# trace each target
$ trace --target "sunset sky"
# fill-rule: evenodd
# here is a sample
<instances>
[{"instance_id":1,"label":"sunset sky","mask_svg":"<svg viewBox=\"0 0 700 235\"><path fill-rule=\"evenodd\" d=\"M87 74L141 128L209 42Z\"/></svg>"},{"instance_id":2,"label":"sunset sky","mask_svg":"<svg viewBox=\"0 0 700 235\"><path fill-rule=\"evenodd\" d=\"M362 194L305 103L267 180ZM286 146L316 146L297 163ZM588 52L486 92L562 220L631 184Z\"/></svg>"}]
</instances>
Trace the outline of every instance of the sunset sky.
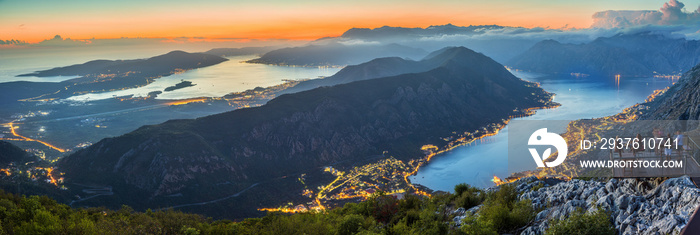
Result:
<instances>
[{"instance_id":1,"label":"sunset sky","mask_svg":"<svg viewBox=\"0 0 700 235\"><path fill-rule=\"evenodd\" d=\"M12 39L36 42L58 35L75 39L137 37L169 37L242 38L266 39L271 38L298 39L313 39L326 36L337 36L349 28L356 27L374 28L384 26L423 27L450 23L461 26L491 24L511 26L561 28L566 27L585 28L591 26L593 13L606 10L658 10L665 1L651 0L588 0L584 1L562 0L550 0L432 1L397 0L393 1L331 1L327 0L319 1L188 1L172 0L164 1L126 0L114 1L75 0L55 1L21 0L0 0L0 39L7 40ZM693 11L700 4L699 0L685 0L686 8Z\"/></svg>"}]
</instances>

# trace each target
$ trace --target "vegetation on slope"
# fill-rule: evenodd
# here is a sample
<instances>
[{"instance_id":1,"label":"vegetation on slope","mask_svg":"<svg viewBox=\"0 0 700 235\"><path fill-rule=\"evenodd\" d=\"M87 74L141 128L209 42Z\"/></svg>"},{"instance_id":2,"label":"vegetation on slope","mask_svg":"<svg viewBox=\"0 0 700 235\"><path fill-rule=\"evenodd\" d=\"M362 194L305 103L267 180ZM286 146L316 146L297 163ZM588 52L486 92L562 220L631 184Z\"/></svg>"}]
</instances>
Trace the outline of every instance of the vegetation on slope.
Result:
<instances>
[{"instance_id":1,"label":"vegetation on slope","mask_svg":"<svg viewBox=\"0 0 700 235\"><path fill-rule=\"evenodd\" d=\"M483 234L516 233L533 219L536 212L528 201L519 201L517 191L514 185L504 185L488 192L463 184L455 186L455 194L447 193L435 195L431 198L408 195L401 199L378 192L368 200L358 203L348 203L344 207L322 212L312 212L293 214L270 213L261 218L249 218L241 221L215 220L195 214L188 214L173 210L137 212L125 205L120 210L110 210L102 208L83 208L75 209L44 196L19 196L0 191L0 234L181 234ZM555 221L550 229L551 234L561 234L569 232L610 232L612 228L609 217L603 210L590 214L572 213L570 219ZM452 221L454 215L450 212L464 202L466 197L472 200L469 205L482 204L475 214L466 216L460 229Z\"/></svg>"}]
</instances>

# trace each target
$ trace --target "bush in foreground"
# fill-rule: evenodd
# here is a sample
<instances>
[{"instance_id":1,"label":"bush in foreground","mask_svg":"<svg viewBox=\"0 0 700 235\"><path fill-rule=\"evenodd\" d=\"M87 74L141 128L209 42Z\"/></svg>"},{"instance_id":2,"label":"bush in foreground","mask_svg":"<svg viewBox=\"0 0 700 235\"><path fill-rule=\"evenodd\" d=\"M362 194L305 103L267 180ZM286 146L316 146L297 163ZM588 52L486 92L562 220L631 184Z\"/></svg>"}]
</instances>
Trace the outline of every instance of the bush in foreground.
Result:
<instances>
[{"instance_id":1,"label":"bush in foreground","mask_svg":"<svg viewBox=\"0 0 700 235\"><path fill-rule=\"evenodd\" d=\"M518 201L518 193L514 185L507 184L501 186L499 190L487 194L485 201L478 212L478 216L469 216L463 220L463 225L460 230L467 234L495 234L512 233L523 227L535 217L536 211L532 208L530 200Z\"/></svg>"},{"instance_id":2,"label":"bush in foreground","mask_svg":"<svg viewBox=\"0 0 700 235\"><path fill-rule=\"evenodd\" d=\"M570 234L591 235L605 234L614 235L616 232L611 222L611 218L605 210L598 208L594 213L584 213L579 207L579 209L571 213L567 219L563 220L554 220L545 233L547 235L566 235Z\"/></svg>"}]
</instances>

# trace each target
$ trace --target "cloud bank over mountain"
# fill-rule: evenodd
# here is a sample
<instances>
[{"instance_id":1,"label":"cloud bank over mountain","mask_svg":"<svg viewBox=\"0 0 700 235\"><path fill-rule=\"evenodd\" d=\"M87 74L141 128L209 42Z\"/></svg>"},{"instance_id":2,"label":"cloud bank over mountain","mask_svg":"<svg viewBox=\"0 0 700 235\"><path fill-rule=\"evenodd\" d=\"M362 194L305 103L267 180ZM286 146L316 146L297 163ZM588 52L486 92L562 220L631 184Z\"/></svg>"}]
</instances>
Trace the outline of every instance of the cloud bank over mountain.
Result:
<instances>
[{"instance_id":1,"label":"cloud bank over mountain","mask_svg":"<svg viewBox=\"0 0 700 235\"><path fill-rule=\"evenodd\" d=\"M689 11L685 4L677 0L671 0L663 4L659 10L613 10L598 12L592 15L594 22L589 28L548 28L536 27L532 28L489 25L461 27L450 24L420 28L383 27L372 29L356 28L349 30L339 38L328 38L346 44L379 44L394 43L427 50L433 50L447 46L465 46L486 54L499 61L504 61L522 52L537 42L545 40L555 40L562 43L570 43L577 44L588 43L600 37L610 37L620 34L635 34L645 32L662 35L671 38L683 38L691 40L700 39L700 8ZM499 46L494 50L494 44Z\"/></svg>"},{"instance_id":2,"label":"cloud bank over mountain","mask_svg":"<svg viewBox=\"0 0 700 235\"><path fill-rule=\"evenodd\" d=\"M617 11L613 10L598 12L593 15L594 22L591 27L596 28L616 28L631 27L643 25L685 25L698 27L700 23L700 8L689 11L685 8L685 4L676 0L671 0L665 4L658 10L623 11Z\"/></svg>"},{"instance_id":3,"label":"cloud bank over mountain","mask_svg":"<svg viewBox=\"0 0 700 235\"><path fill-rule=\"evenodd\" d=\"M206 50L217 47L230 47L283 45L288 46L317 45L322 47L331 44L340 44L350 47L395 44L431 51L448 46L465 46L486 54L500 62L506 61L542 40L555 40L562 43L572 43L577 44L588 43L600 37L610 37L620 34L632 34L642 32L651 32L673 38L700 39L700 8L694 9L677 0L671 0L662 5L659 10L608 10L593 14L594 23L588 28L550 28L536 27L532 28L492 25L458 26L450 24L430 26L423 28L410 28L386 26L372 29L366 28L352 28L338 37L326 37L311 42L283 40L285 39L259 41L251 39L238 38L232 39L180 38L169 39L163 38L130 38L70 40L59 37L32 44L19 44L0 40L0 44L9 44L31 46L54 47L136 46L152 47L160 46L172 49Z\"/></svg>"}]
</instances>

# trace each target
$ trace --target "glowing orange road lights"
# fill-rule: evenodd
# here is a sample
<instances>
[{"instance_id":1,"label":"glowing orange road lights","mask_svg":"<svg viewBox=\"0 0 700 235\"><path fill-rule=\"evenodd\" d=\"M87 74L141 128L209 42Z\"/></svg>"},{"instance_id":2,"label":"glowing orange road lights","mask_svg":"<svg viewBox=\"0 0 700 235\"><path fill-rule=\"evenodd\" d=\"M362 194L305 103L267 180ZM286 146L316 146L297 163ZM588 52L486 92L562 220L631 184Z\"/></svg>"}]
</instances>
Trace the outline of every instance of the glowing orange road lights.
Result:
<instances>
[{"instance_id":1,"label":"glowing orange road lights","mask_svg":"<svg viewBox=\"0 0 700 235\"><path fill-rule=\"evenodd\" d=\"M48 147L58 151L62 153L65 152L66 152L66 150L59 148L53 145L43 141L23 136L17 133L15 129L14 122L7 123L7 125L9 125L10 130L13 135L26 141L31 141L40 143Z\"/></svg>"},{"instance_id":2,"label":"glowing orange road lights","mask_svg":"<svg viewBox=\"0 0 700 235\"><path fill-rule=\"evenodd\" d=\"M204 102L208 100L208 98L195 98L193 99L189 99L176 101L168 103L166 103L166 105L177 106L177 105L181 105L198 102Z\"/></svg>"},{"instance_id":3,"label":"glowing orange road lights","mask_svg":"<svg viewBox=\"0 0 700 235\"><path fill-rule=\"evenodd\" d=\"M40 168L47 171L47 176L49 177L50 183L56 186L58 186L59 180L62 181L63 179L64 178L60 178L58 181L53 175L53 173L54 169L49 167L50 168Z\"/></svg>"}]
</instances>

